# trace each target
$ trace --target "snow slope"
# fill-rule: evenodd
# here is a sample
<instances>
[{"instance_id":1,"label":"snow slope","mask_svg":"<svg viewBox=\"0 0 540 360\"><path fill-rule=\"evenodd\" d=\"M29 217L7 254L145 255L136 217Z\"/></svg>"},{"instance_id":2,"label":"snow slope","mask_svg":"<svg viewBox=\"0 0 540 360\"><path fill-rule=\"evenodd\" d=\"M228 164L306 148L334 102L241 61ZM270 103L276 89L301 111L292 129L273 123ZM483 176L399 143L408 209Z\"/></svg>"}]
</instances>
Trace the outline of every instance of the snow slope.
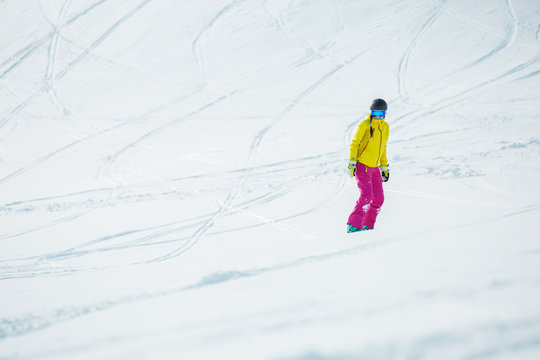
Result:
<instances>
[{"instance_id":1,"label":"snow slope","mask_svg":"<svg viewBox=\"0 0 540 360\"><path fill-rule=\"evenodd\" d=\"M540 4L537 0L293 1L222 1L0 0L0 359L540 359L540 238L535 227L540 216L540 93ZM390 181L384 185L386 201L374 232L345 234L345 223L359 192L345 171L352 134L375 96L388 100Z\"/></svg>"}]
</instances>

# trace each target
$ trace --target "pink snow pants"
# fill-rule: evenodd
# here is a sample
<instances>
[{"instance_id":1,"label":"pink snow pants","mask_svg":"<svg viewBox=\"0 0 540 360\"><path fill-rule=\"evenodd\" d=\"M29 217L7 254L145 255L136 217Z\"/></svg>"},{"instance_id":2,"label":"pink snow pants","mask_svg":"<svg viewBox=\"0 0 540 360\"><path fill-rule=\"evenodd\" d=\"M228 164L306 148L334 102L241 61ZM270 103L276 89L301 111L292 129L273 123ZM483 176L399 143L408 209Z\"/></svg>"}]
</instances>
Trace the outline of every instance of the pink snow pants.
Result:
<instances>
[{"instance_id":1,"label":"pink snow pants","mask_svg":"<svg viewBox=\"0 0 540 360\"><path fill-rule=\"evenodd\" d=\"M381 174L378 167L370 167L358 162L357 165L355 175L360 192L360 196L353 211L350 215L347 223L362 230L363 224L370 228L374 228L375 222L384 201L384 197Z\"/></svg>"}]
</instances>

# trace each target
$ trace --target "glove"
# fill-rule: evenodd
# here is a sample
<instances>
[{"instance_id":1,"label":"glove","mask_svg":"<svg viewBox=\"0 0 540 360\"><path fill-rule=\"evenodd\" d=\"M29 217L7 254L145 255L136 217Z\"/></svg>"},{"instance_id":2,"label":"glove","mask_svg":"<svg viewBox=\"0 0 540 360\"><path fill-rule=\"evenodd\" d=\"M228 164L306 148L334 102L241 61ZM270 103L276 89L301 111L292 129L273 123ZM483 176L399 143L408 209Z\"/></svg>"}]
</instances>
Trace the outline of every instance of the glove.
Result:
<instances>
[{"instance_id":1,"label":"glove","mask_svg":"<svg viewBox=\"0 0 540 360\"><path fill-rule=\"evenodd\" d=\"M350 177L354 177L355 176L356 166L356 161L352 161L351 159L348 164L348 169Z\"/></svg>"},{"instance_id":2,"label":"glove","mask_svg":"<svg viewBox=\"0 0 540 360\"><path fill-rule=\"evenodd\" d=\"M383 182L387 182L389 179L389 171L388 166L384 166L386 167L380 167L382 180Z\"/></svg>"}]
</instances>

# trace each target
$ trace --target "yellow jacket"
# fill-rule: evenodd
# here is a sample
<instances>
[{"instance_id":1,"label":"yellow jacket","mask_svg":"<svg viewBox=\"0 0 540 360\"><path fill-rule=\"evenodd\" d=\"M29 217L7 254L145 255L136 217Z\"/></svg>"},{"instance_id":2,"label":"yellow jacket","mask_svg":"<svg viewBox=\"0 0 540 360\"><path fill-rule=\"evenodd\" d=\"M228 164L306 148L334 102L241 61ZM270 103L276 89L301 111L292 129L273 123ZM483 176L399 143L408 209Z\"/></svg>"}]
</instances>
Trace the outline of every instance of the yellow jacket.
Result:
<instances>
[{"instance_id":1,"label":"yellow jacket","mask_svg":"<svg viewBox=\"0 0 540 360\"><path fill-rule=\"evenodd\" d=\"M389 125L383 120L379 120L371 119L371 115L368 115L366 119L360 123L351 144L350 151L350 161L357 161L369 167L388 166L386 151L386 146L389 135ZM370 127L373 131L373 134L371 135Z\"/></svg>"}]
</instances>

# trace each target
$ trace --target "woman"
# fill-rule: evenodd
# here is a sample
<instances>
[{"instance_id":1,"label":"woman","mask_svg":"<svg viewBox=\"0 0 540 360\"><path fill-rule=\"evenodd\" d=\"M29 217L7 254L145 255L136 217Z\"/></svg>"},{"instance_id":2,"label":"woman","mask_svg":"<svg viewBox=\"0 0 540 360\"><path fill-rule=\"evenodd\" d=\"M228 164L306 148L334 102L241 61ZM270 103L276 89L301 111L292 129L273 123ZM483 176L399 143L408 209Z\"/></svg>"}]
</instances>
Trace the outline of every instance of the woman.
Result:
<instances>
[{"instance_id":1,"label":"woman","mask_svg":"<svg viewBox=\"0 0 540 360\"><path fill-rule=\"evenodd\" d=\"M347 233L373 229L378 214L384 201L382 182L388 182L389 174L386 150L386 146L389 134L389 127L385 120L387 104L383 99L374 99L370 108L371 112L364 121L359 124L350 148L350 156L348 168L351 177L355 176L360 192L360 196L353 211L350 215L347 224Z\"/></svg>"}]
</instances>

